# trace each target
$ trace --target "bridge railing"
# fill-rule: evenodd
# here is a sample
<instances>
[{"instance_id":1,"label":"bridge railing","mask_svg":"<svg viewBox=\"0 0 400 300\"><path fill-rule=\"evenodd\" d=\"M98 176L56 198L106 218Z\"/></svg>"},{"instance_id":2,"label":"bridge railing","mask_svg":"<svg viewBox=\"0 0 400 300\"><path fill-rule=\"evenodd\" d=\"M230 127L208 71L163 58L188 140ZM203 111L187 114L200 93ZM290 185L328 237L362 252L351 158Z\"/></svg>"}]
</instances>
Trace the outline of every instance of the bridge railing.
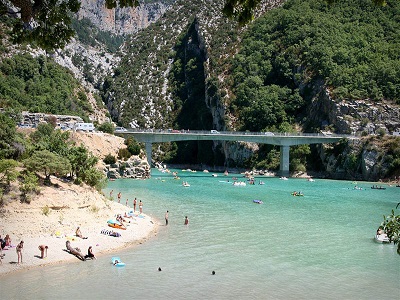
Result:
<instances>
[{"instance_id":1,"label":"bridge railing","mask_svg":"<svg viewBox=\"0 0 400 300\"><path fill-rule=\"evenodd\" d=\"M181 129L183 130L161 129L145 129L134 128L126 130L125 133L148 133L171 134L191 134L200 135L198 134L205 135L239 135L268 136L274 136L297 137L301 136L316 137L337 137L350 138L348 137L356 138L356 135L336 134L328 132L314 133L292 132L252 132L244 131L246 132L240 131L221 131L199 130L187 130Z\"/></svg>"}]
</instances>

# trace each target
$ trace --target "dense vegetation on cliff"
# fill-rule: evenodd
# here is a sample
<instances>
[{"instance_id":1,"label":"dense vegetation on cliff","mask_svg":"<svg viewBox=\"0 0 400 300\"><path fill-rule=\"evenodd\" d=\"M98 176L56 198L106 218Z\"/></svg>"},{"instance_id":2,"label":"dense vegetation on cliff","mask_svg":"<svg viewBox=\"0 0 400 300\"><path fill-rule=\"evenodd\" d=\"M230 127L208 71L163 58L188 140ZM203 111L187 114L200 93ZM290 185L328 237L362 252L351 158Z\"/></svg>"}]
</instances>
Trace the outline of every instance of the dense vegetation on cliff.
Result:
<instances>
[{"instance_id":1,"label":"dense vegetation on cliff","mask_svg":"<svg viewBox=\"0 0 400 300\"><path fill-rule=\"evenodd\" d=\"M106 78L103 88L105 103L110 109L114 120L124 126L152 128L244 130L257 131L283 131L298 130L299 126L308 131L321 130L321 124L308 123L307 108L313 98L312 84L317 81L323 82L336 102L345 99L366 99L372 103L387 100L399 103L400 66L399 61L399 5L397 1L388 1L386 6L376 6L369 0L344 1L328 5L325 1L317 0L301 1L293 0L266 13L247 28L239 30L219 14L221 6L204 1L194 5L179 1L156 23L129 40L124 49L127 54L113 75ZM274 168L280 163L275 147L263 146L264 150L245 164ZM306 155L312 152L306 147L299 147L291 151L292 165L304 169ZM161 159L178 157L188 161L179 149L180 145L168 147L164 144ZM205 162L205 157L200 158L197 154L207 152L215 158L220 151L202 151L190 147L193 155L189 162ZM212 111L212 120L207 121ZM214 163L224 162L218 159Z\"/></svg>"},{"instance_id":2,"label":"dense vegetation on cliff","mask_svg":"<svg viewBox=\"0 0 400 300\"><path fill-rule=\"evenodd\" d=\"M0 103L2 108L11 108L16 111L26 111L53 114L77 115L86 119L88 114L92 109L88 101L86 94L80 84L67 69L60 66L44 56L33 57L28 54L19 54L9 58L3 59L0 63Z\"/></svg>"},{"instance_id":3,"label":"dense vegetation on cliff","mask_svg":"<svg viewBox=\"0 0 400 300\"><path fill-rule=\"evenodd\" d=\"M85 18L79 20L77 19L72 19L72 27L75 31L76 37L81 43L85 45L89 45L95 47L105 48L106 51L110 53L115 53L123 43L125 39L125 36L112 34L106 31L103 31L96 28L90 20Z\"/></svg>"},{"instance_id":4,"label":"dense vegetation on cliff","mask_svg":"<svg viewBox=\"0 0 400 300\"><path fill-rule=\"evenodd\" d=\"M370 1L361 0L355 1L342 1L330 6L319 0L302 1L298 0L287 1L281 8L272 10L256 21L244 35L239 54L235 56L232 71L234 82L233 90L236 96L231 107L232 113L238 116L238 128L255 131L266 130L272 127L278 127L283 121L292 123L298 120L312 96L307 88L300 91L300 87L319 78L323 80L334 98L338 101L345 99L370 99L374 101L391 100L400 104L400 28L400 2L393 0L388 2L387 6L381 7L373 5Z\"/></svg>"}]
</instances>

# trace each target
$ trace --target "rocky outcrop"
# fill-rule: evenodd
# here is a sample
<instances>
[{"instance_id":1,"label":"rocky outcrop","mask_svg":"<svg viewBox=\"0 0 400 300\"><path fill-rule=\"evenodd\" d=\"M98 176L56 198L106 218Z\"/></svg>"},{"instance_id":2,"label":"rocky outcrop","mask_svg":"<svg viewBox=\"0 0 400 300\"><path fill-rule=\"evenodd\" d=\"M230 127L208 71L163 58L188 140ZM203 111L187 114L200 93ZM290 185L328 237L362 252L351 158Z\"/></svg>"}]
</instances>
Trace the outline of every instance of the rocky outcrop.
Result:
<instances>
[{"instance_id":1,"label":"rocky outcrop","mask_svg":"<svg viewBox=\"0 0 400 300\"><path fill-rule=\"evenodd\" d=\"M388 101L383 101L375 102L369 99L345 99L340 101L332 97L328 88L326 88L323 81L319 79L314 82L311 87L314 95L308 109L307 113L309 122L313 122L316 127L331 127L332 130L338 133L344 133L360 135L377 134L381 131L387 134L391 134L400 129L400 106Z\"/></svg>"},{"instance_id":2,"label":"rocky outcrop","mask_svg":"<svg viewBox=\"0 0 400 300\"><path fill-rule=\"evenodd\" d=\"M131 34L136 32L141 29L148 27L152 23L156 21L168 8L167 1L155 1L152 3L146 3L136 7L132 7L109 9L105 8L105 0L81 0L81 7L78 13L78 18L88 18L95 26L104 31L108 31L118 35L125 34Z\"/></svg>"},{"instance_id":3,"label":"rocky outcrop","mask_svg":"<svg viewBox=\"0 0 400 300\"><path fill-rule=\"evenodd\" d=\"M150 178L150 168L146 160L143 160L136 156L135 156L126 161L119 161L114 164L106 165L104 169L104 172L110 180L111 179L126 178L139 179Z\"/></svg>"}]
</instances>

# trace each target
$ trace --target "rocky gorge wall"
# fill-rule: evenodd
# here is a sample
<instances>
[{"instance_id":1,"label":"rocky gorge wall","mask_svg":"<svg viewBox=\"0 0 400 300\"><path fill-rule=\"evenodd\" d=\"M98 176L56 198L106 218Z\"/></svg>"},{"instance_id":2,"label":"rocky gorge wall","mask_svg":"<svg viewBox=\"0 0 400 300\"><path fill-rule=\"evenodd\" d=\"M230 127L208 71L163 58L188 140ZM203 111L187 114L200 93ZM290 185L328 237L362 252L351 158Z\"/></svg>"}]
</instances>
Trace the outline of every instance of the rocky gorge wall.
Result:
<instances>
[{"instance_id":1,"label":"rocky gorge wall","mask_svg":"<svg viewBox=\"0 0 400 300\"><path fill-rule=\"evenodd\" d=\"M154 22L168 9L168 5L161 1L157 1L152 3L142 4L137 7L132 7L109 9L105 8L105 0L82 0L80 10L78 13L78 18L80 19L84 17L90 19L95 26L104 31L108 31L118 35L125 34L131 34L136 32L141 29L148 27L150 23Z\"/></svg>"},{"instance_id":2,"label":"rocky gorge wall","mask_svg":"<svg viewBox=\"0 0 400 300\"><path fill-rule=\"evenodd\" d=\"M348 140L334 150L332 145L321 145L317 146L320 158L325 168L325 176L337 179L350 179L375 181L400 175L400 168L396 168L396 159L400 154L400 137L392 135L400 130L400 106L388 101L373 101L369 99L350 99L338 100L334 98L322 80L318 80L311 85L313 96L307 111L308 123L316 127L323 128L336 133L357 135L360 140Z\"/></svg>"}]
</instances>

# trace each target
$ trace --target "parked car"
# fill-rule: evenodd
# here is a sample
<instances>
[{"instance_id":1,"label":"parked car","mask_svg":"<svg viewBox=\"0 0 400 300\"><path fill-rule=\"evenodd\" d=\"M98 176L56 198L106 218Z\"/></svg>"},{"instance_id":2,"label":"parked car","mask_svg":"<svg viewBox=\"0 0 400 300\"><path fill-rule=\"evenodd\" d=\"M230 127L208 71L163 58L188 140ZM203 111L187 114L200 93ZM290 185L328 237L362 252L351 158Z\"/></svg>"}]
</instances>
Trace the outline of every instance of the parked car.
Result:
<instances>
[{"instance_id":1,"label":"parked car","mask_svg":"<svg viewBox=\"0 0 400 300\"><path fill-rule=\"evenodd\" d=\"M274 136L274 133L270 132L265 132L264 135L269 136Z\"/></svg>"},{"instance_id":2,"label":"parked car","mask_svg":"<svg viewBox=\"0 0 400 300\"><path fill-rule=\"evenodd\" d=\"M115 132L124 132L128 131L126 128L122 127L116 127L115 130Z\"/></svg>"}]
</instances>

